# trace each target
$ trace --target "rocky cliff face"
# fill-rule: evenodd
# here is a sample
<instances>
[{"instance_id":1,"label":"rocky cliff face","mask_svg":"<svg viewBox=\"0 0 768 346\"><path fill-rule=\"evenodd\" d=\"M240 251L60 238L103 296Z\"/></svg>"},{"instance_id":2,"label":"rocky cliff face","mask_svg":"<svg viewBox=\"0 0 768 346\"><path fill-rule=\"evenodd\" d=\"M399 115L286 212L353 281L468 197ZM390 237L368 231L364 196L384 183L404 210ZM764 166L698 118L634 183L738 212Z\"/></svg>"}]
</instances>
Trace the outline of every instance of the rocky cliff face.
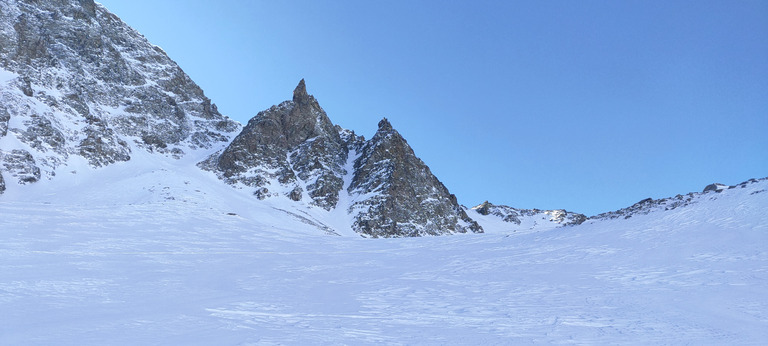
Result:
<instances>
[{"instance_id":1,"label":"rocky cliff face","mask_svg":"<svg viewBox=\"0 0 768 346\"><path fill-rule=\"evenodd\" d=\"M93 168L129 160L133 150L144 150L178 158L190 151L224 145L241 126L220 114L203 92L166 54L101 6L90 0L39 0L35 1L1 0L0 5L0 158L6 179L27 183L55 176L60 166L65 166L74 159L84 158Z\"/></svg>"},{"instance_id":2,"label":"rocky cliff face","mask_svg":"<svg viewBox=\"0 0 768 346\"><path fill-rule=\"evenodd\" d=\"M294 91L292 99L257 114L227 148L200 164L202 168L214 171L225 181L234 185L253 189L257 198L285 197L331 210L339 208L352 216L352 229L365 236L379 237L417 236L472 232L482 232L482 228L469 218L446 188L415 155L412 149L386 119L382 120L374 137L368 141L352 132L333 125L315 98L307 93L303 79ZM338 204L342 195L346 204Z\"/></svg>"},{"instance_id":3,"label":"rocky cliff face","mask_svg":"<svg viewBox=\"0 0 768 346\"><path fill-rule=\"evenodd\" d=\"M428 166L417 157L406 141L391 125L387 119L379 121L377 133L364 145L360 156L354 163L355 173L348 191L354 196L364 196L349 207L355 214L354 229L363 234L377 237L436 235L448 233L482 232L482 228L469 218L458 204L456 198L431 172Z\"/></svg>"}]
</instances>

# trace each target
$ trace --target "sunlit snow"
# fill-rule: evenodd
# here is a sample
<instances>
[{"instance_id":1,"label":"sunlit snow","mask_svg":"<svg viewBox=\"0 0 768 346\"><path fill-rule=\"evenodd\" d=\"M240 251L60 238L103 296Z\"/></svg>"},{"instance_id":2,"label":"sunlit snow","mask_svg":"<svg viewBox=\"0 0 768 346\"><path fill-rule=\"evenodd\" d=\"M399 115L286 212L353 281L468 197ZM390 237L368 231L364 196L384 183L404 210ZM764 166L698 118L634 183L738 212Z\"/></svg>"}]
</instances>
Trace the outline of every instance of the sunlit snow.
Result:
<instances>
[{"instance_id":1,"label":"sunlit snow","mask_svg":"<svg viewBox=\"0 0 768 346\"><path fill-rule=\"evenodd\" d=\"M3 84L17 77L18 76L14 73L0 68L0 84Z\"/></svg>"},{"instance_id":2,"label":"sunlit snow","mask_svg":"<svg viewBox=\"0 0 768 346\"><path fill-rule=\"evenodd\" d=\"M329 235L306 221L326 219L331 213L277 198L260 201L245 191L226 186L210 173L196 169L192 158L173 161L137 151L133 160L94 171L84 166L23 188L12 183L0 201L0 345L206 344L219 345L280 344L521 344L542 343L611 344L759 344L768 340L768 202L767 181L703 195L697 203L675 210L606 221L591 221L579 226L528 232L506 232L500 228L480 234L400 239L374 239Z\"/></svg>"}]
</instances>

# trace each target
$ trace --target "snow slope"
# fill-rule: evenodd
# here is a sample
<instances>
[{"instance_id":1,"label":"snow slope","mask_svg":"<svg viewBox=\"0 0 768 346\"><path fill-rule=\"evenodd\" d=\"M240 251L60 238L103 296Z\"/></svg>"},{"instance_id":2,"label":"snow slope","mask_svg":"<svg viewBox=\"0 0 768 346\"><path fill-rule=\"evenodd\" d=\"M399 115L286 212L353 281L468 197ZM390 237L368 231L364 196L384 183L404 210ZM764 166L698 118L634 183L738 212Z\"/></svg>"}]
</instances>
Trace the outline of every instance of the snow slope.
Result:
<instances>
[{"instance_id":1,"label":"snow slope","mask_svg":"<svg viewBox=\"0 0 768 346\"><path fill-rule=\"evenodd\" d=\"M763 344L768 338L768 180L704 196L690 206L622 219L588 221L582 225L535 232L504 232L424 238L368 239L328 235L316 221L328 216L323 209L302 207L277 199L259 200L218 180L213 174L195 169L193 156L204 157L203 152L175 161L150 154L97 170L84 168L29 186L10 185L0 205L0 345L206 344L215 345L287 344L662 344Z\"/></svg>"}]
</instances>

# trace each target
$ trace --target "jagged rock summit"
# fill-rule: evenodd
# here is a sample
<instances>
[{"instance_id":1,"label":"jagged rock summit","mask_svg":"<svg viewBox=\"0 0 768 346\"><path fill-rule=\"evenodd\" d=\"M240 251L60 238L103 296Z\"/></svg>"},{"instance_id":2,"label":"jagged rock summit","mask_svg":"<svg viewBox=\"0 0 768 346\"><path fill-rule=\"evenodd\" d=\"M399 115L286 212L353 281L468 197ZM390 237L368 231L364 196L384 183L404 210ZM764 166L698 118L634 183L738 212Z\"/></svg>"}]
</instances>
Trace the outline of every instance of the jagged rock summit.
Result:
<instances>
[{"instance_id":1,"label":"jagged rock summit","mask_svg":"<svg viewBox=\"0 0 768 346\"><path fill-rule=\"evenodd\" d=\"M203 92L165 53L100 5L91 0L68 1L60 0L42 0L34 1L2 0L0 4L0 170L6 182L32 183L42 179L52 179L57 173L73 171L64 168L82 159L90 167L100 167L128 160L137 149L179 159L194 150L222 148L240 128L239 124L220 114Z\"/></svg>"},{"instance_id":2,"label":"jagged rock summit","mask_svg":"<svg viewBox=\"0 0 768 346\"><path fill-rule=\"evenodd\" d=\"M202 168L214 171L226 182L242 188L252 188L257 199L286 198L330 210L340 209L352 219L351 229L365 236L380 237L417 236L472 232L482 232L482 228L468 216L447 189L415 154L404 138L394 129L387 119L380 120L378 131L369 142L352 132L333 125L315 98L307 93L305 83L302 79L294 91L292 100L283 102L257 114L229 146L200 164Z\"/></svg>"},{"instance_id":3,"label":"jagged rock summit","mask_svg":"<svg viewBox=\"0 0 768 346\"><path fill-rule=\"evenodd\" d=\"M344 167L348 154L348 150L338 131L315 99L308 93L303 79L293 92L293 99L261 112L249 121L242 131L220 155L214 158L214 167L228 183L238 183L255 188L255 194L260 200L271 196L285 195L295 201L300 201L307 197L309 203L328 209L335 208L343 182L342 178L346 173Z\"/></svg>"}]
</instances>

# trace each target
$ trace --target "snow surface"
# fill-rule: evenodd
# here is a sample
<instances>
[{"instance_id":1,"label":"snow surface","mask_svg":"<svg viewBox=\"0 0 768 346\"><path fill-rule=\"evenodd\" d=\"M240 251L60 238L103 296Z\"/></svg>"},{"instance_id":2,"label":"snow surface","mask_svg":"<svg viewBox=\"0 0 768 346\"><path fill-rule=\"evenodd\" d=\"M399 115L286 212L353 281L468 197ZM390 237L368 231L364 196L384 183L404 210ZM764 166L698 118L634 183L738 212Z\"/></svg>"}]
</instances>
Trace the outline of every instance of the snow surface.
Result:
<instances>
[{"instance_id":1,"label":"snow surface","mask_svg":"<svg viewBox=\"0 0 768 346\"><path fill-rule=\"evenodd\" d=\"M14 79L19 76L18 75L14 73L1 68L0 69L0 84L4 84L9 81Z\"/></svg>"},{"instance_id":2,"label":"snow surface","mask_svg":"<svg viewBox=\"0 0 768 346\"><path fill-rule=\"evenodd\" d=\"M306 220L329 217L322 208L307 208L280 198L259 201L248 192L225 185L212 174L194 168L193 154L176 161L136 150L133 160L94 170L71 161L71 171L26 187L10 183L0 202L0 345L75 345L198 344L221 345L281 344L568 344L765 344L768 334L768 180L703 196L698 203L669 211L535 232L505 232L402 239L365 239L355 236L332 236Z\"/></svg>"}]
</instances>

